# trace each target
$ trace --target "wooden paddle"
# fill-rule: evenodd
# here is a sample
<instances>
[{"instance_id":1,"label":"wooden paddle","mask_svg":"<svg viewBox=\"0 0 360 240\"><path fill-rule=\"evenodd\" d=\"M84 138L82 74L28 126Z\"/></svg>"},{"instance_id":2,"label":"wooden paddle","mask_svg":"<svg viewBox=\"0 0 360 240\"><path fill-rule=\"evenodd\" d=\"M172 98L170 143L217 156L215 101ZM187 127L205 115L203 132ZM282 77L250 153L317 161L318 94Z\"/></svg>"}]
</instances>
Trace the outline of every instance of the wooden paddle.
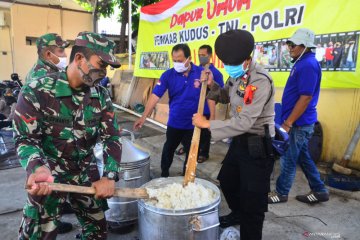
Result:
<instances>
[{"instance_id":1,"label":"wooden paddle","mask_svg":"<svg viewBox=\"0 0 360 240\"><path fill-rule=\"evenodd\" d=\"M192 138L191 145L187 162L185 175L183 185L185 186L190 182L194 182L196 174L196 169L198 156L199 144L200 140L201 128L195 126ZM205 101L207 86L207 81L203 81L201 87L200 97L198 107L198 113L202 115L203 115ZM209 69L209 64L205 64L205 69Z\"/></svg>"},{"instance_id":2,"label":"wooden paddle","mask_svg":"<svg viewBox=\"0 0 360 240\"><path fill-rule=\"evenodd\" d=\"M78 193L85 194L94 195L96 192L95 188L91 187L80 186L67 184L53 183L45 183L50 186L53 191L65 192ZM114 196L117 197L133 198L144 199L149 198L149 196L146 189L144 188L116 188L115 191ZM29 189L29 185L24 188Z\"/></svg>"}]
</instances>

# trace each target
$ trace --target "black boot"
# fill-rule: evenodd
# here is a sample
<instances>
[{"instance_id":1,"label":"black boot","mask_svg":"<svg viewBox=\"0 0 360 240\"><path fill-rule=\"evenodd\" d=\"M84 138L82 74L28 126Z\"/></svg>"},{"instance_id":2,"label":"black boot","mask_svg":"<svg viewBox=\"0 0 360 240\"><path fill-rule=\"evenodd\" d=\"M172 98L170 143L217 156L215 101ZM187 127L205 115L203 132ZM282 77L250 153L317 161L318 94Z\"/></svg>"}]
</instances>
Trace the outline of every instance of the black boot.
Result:
<instances>
[{"instance_id":1,"label":"black boot","mask_svg":"<svg viewBox=\"0 0 360 240\"><path fill-rule=\"evenodd\" d=\"M63 234L67 233L71 231L73 227L71 223L65 222L60 221L58 227L58 234Z\"/></svg>"},{"instance_id":2,"label":"black boot","mask_svg":"<svg viewBox=\"0 0 360 240\"><path fill-rule=\"evenodd\" d=\"M219 217L220 227L222 228L226 228L235 225L239 225L240 223L240 218L239 214L237 214L233 212L231 212L231 213L225 216L223 216Z\"/></svg>"}]
</instances>

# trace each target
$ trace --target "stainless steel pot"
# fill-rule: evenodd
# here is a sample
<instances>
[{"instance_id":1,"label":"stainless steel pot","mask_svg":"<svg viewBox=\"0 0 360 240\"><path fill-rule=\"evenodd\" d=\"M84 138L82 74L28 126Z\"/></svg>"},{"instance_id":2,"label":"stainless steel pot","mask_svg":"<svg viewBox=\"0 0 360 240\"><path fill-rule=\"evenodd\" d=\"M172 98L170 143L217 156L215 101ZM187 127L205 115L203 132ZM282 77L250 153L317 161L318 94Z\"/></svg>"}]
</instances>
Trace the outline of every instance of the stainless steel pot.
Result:
<instances>
[{"instance_id":1,"label":"stainless steel pot","mask_svg":"<svg viewBox=\"0 0 360 240\"><path fill-rule=\"evenodd\" d=\"M116 188L137 188L149 181L150 181L150 154L140 149L133 144L134 136L132 132L123 129L123 132L128 132L131 136L131 141L125 137L121 137L122 149L122 159L120 165L121 166L120 179L116 184ZM109 208L105 213L106 218L110 227L115 229L130 225L136 222L137 218L137 200L126 198L114 197L107 200ZM101 144L97 144L94 150L97 161L98 168L101 176L103 171L103 165L102 146Z\"/></svg>"},{"instance_id":2,"label":"stainless steel pot","mask_svg":"<svg viewBox=\"0 0 360 240\"><path fill-rule=\"evenodd\" d=\"M140 239L143 240L195 240L215 240L219 238L218 206L220 202L220 191L215 185L208 181L201 179L196 179L195 182L200 184L215 191L216 195L215 201L209 205L198 208L183 210L172 210L157 208L148 204L143 200L138 200L138 218ZM174 177L170 178L166 178L154 179L141 187L153 187L157 188L165 186L171 183L183 183L183 177Z\"/></svg>"}]
</instances>

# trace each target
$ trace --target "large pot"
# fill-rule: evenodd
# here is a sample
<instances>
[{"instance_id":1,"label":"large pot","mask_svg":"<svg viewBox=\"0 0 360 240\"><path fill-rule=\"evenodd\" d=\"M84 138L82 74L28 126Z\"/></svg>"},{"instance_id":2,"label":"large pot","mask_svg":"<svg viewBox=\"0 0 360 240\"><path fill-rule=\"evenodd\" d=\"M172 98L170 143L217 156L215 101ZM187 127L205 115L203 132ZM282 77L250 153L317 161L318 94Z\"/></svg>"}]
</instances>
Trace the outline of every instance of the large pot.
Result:
<instances>
[{"instance_id":1,"label":"large pot","mask_svg":"<svg viewBox=\"0 0 360 240\"><path fill-rule=\"evenodd\" d=\"M208 181L196 178L195 182L200 184L215 191L216 195L214 202L206 206L185 210L176 210L162 209L149 205L142 199L138 201L138 218L140 239L143 240L195 240L215 240L219 238L219 231L218 208L221 199L219 190L215 185ZM170 178L164 178L154 179L141 187L158 188L173 183L183 183L183 177L172 177Z\"/></svg>"},{"instance_id":2,"label":"large pot","mask_svg":"<svg viewBox=\"0 0 360 240\"><path fill-rule=\"evenodd\" d=\"M120 179L116 184L116 188L138 188L150 180L150 154L141 150L133 144L134 138L133 134L131 133L132 141L125 137L121 137L122 149L122 159L120 165L121 166ZM105 213L107 221L110 227L114 229L123 227L134 224L137 219L137 199L114 197L107 200L109 208ZM97 159L97 163L100 174L102 177L103 167L102 145L98 144L95 148L95 155ZM129 132L124 130L122 131Z\"/></svg>"}]
</instances>

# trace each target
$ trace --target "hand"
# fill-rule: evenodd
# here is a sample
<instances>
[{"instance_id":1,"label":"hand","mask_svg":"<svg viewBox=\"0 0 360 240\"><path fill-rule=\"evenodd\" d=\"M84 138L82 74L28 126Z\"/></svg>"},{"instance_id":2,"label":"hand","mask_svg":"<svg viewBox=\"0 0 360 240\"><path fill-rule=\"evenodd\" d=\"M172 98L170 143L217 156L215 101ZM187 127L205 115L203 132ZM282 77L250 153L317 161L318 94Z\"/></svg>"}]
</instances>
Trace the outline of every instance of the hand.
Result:
<instances>
[{"instance_id":1,"label":"hand","mask_svg":"<svg viewBox=\"0 0 360 240\"><path fill-rule=\"evenodd\" d=\"M211 87L214 81L213 79L213 75L211 71L208 69L206 69L202 71L200 81L201 79L201 83L202 82L207 80L207 84L209 88Z\"/></svg>"},{"instance_id":2,"label":"hand","mask_svg":"<svg viewBox=\"0 0 360 240\"><path fill-rule=\"evenodd\" d=\"M39 196L46 195L50 195L52 191L51 187L50 187L45 183L48 182L54 182L54 179L52 175L51 176L51 172L46 166L42 166L38 168L37 167L36 171L29 176L26 184L28 189L27 192L31 195Z\"/></svg>"},{"instance_id":3,"label":"hand","mask_svg":"<svg viewBox=\"0 0 360 240\"><path fill-rule=\"evenodd\" d=\"M193 115L192 122L194 126L201 128L210 128L210 121L209 121L202 115L198 113L197 113Z\"/></svg>"},{"instance_id":4,"label":"hand","mask_svg":"<svg viewBox=\"0 0 360 240\"><path fill-rule=\"evenodd\" d=\"M291 128L288 126L284 124L281 125L281 126L288 134Z\"/></svg>"},{"instance_id":5,"label":"hand","mask_svg":"<svg viewBox=\"0 0 360 240\"><path fill-rule=\"evenodd\" d=\"M94 187L96 191L95 197L98 198L109 198L113 196L115 191L115 182L116 181L112 180L107 179L109 178L103 177L101 179L93 183L92 182L92 187Z\"/></svg>"},{"instance_id":6,"label":"hand","mask_svg":"<svg viewBox=\"0 0 360 240\"><path fill-rule=\"evenodd\" d=\"M140 127L141 129L146 119L146 117L142 117L144 116L141 117L137 120L135 122L133 126L133 129L137 131L138 129L139 131Z\"/></svg>"}]
</instances>

